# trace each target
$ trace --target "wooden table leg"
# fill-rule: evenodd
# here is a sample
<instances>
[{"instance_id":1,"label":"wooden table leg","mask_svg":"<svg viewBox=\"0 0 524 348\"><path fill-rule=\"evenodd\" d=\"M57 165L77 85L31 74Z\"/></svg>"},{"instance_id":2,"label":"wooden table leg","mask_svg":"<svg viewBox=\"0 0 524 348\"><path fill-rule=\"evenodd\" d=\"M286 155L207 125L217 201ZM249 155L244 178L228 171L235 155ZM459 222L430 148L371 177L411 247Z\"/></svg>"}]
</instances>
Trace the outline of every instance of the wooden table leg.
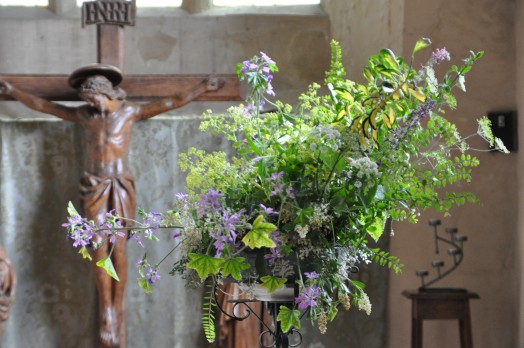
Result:
<instances>
[{"instance_id":1,"label":"wooden table leg","mask_svg":"<svg viewBox=\"0 0 524 348\"><path fill-rule=\"evenodd\" d=\"M412 348L422 348L422 320L413 319L412 322Z\"/></svg>"}]
</instances>

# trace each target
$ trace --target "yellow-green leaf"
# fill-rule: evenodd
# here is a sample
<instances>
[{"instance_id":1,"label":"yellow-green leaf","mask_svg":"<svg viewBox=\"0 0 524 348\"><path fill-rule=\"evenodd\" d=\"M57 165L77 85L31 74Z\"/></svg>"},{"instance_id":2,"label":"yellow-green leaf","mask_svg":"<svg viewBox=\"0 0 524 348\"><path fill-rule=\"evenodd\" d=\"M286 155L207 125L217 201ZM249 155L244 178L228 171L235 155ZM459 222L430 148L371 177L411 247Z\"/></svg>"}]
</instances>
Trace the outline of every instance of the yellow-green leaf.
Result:
<instances>
[{"instance_id":1,"label":"yellow-green leaf","mask_svg":"<svg viewBox=\"0 0 524 348\"><path fill-rule=\"evenodd\" d=\"M152 293L152 289L150 284L148 280L145 278L138 278L138 282L139 286L143 289L145 293Z\"/></svg>"},{"instance_id":2,"label":"yellow-green leaf","mask_svg":"<svg viewBox=\"0 0 524 348\"><path fill-rule=\"evenodd\" d=\"M277 229L275 225L264 221L263 215L259 215L254 221L252 230L243 237L242 242L247 246L253 249L265 247L272 248L276 247L274 241L269 238L269 235Z\"/></svg>"},{"instance_id":3,"label":"yellow-green leaf","mask_svg":"<svg viewBox=\"0 0 524 348\"><path fill-rule=\"evenodd\" d=\"M241 271L250 268L249 264L244 262L245 258L241 257L237 257L231 258L225 260L223 264L221 265L222 269L222 274L225 278L230 275L235 279L239 281L242 280Z\"/></svg>"},{"instance_id":4,"label":"yellow-green leaf","mask_svg":"<svg viewBox=\"0 0 524 348\"><path fill-rule=\"evenodd\" d=\"M422 49L431 45L431 43L430 39L426 38L422 38L417 41L413 50L413 54L414 54Z\"/></svg>"},{"instance_id":5,"label":"yellow-green leaf","mask_svg":"<svg viewBox=\"0 0 524 348\"><path fill-rule=\"evenodd\" d=\"M264 276L259 279L263 282L259 285L263 288L267 289L269 293L271 293L283 287L287 280L286 278L281 278L273 276Z\"/></svg>"},{"instance_id":6,"label":"yellow-green leaf","mask_svg":"<svg viewBox=\"0 0 524 348\"><path fill-rule=\"evenodd\" d=\"M79 251L79 255L80 253L85 260L86 258L90 261L92 261L92 258L87 249L84 245Z\"/></svg>"},{"instance_id":7,"label":"yellow-green leaf","mask_svg":"<svg viewBox=\"0 0 524 348\"><path fill-rule=\"evenodd\" d=\"M68 202L67 211L70 216L79 216L79 214L75 208L71 201Z\"/></svg>"},{"instance_id":8,"label":"yellow-green leaf","mask_svg":"<svg viewBox=\"0 0 524 348\"><path fill-rule=\"evenodd\" d=\"M300 319L300 311L298 310L291 309L285 306L280 306L279 315L278 313L277 320L281 323L282 332L285 333L289 332L292 327L297 328L295 329L300 330L301 326Z\"/></svg>"},{"instance_id":9,"label":"yellow-green leaf","mask_svg":"<svg viewBox=\"0 0 524 348\"><path fill-rule=\"evenodd\" d=\"M409 92L417 99L422 102L424 102L426 98L426 96L422 93L413 89L409 88Z\"/></svg>"},{"instance_id":10,"label":"yellow-green leaf","mask_svg":"<svg viewBox=\"0 0 524 348\"><path fill-rule=\"evenodd\" d=\"M192 253L187 254L191 259L191 261L187 263L187 267L196 271L201 279L206 279L209 275L213 274L217 274L220 272L220 268L224 261L224 258L218 258L207 255Z\"/></svg>"},{"instance_id":11,"label":"yellow-green leaf","mask_svg":"<svg viewBox=\"0 0 524 348\"><path fill-rule=\"evenodd\" d=\"M112 260L108 257L107 257L100 260L96 263L97 266L103 268L109 276L118 281L120 281L116 272L113 265Z\"/></svg>"}]
</instances>

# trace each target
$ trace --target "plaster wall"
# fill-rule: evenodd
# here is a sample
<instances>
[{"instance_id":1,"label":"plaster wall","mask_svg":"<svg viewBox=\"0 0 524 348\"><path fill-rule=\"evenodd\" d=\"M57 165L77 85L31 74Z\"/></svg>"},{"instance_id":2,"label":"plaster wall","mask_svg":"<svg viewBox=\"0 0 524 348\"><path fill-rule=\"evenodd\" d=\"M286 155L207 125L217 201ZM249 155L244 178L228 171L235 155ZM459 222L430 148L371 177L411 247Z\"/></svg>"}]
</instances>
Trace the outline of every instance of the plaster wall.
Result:
<instances>
[{"instance_id":1,"label":"plaster wall","mask_svg":"<svg viewBox=\"0 0 524 348\"><path fill-rule=\"evenodd\" d=\"M474 346L479 348L498 347L517 347L518 283L521 276L517 267L518 241L518 187L517 164L520 156L518 152L507 155L496 153L476 152L481 164L473 171L473 184L463 187L475 193L482 203L482 206L469 205L454 209L451 216L444 218L429 211L422 215L418 225L400 224L396 226L396 234L391 243L392 252L402 258L406 266L402 276L392 276L389 297L390 347L405 347L409 345L410 331L410 302L399 295L403 289L416 289L421 281L415 277L415 269L431 269L431 262L434 258L450 260L445 255L435 256L433 249L431 230L426 222L432 217L442 218L443 227L458 227L460 233L468 235L469 239L465 246L465 261L454 273L436 286L464 288L478 293L481 299L471 301ZM485 55L474 67L466 79L467 93L458 93L458 110L446 113L448 117L456 122L461 133L467 135L476 132L476 119L490 111L517 109L515 90L516 80L514 9L516 4L512 1L470 0L444 0L428 2L406 0L404 19L404 55L408 56L416 40L421 37L432 38L434 48L445 47L455 59L465 57L469 51L485 50ZM456 321L427 321L424 325L424 347L459 347L458 328ZM472 141L473 146L482 149L487 147L480 141Z\"/></svg>"},{"instance_id":2,"label":"plaster wall","mask_svg":"<svg viewBox=\"0 0 524 348\"><path fill-rule=\"evenodd\" d=\"M441 218L445 227L458 227L460 233L468 235L469 239L465 246L465 260L457 271L437 285L443 287L458 287L477 292L481 298L471 303L475 347L523 347L523 338L517 339L524 331L522 313L517 304L524 301L518 287L524 288L521 273L523 243L518 232L522 223L519 212L519 181L517 173L520 156L518 152L509 155L477 152L481 165L473 171L473 184L462 187L475 193L482 202L481 206L470 205L454 209L451 216L445 218L430 211L423 214L416 225L404 223L394 225L395 236L391 240L391 252L402 259L405 267L402 275L390 275L388 307L388 348L410 347L411 327L411 302L400 295L404 289L417 289L421 281L415 274L416 269L431 269L431 261L438 258L450 262L445 255L435 255L431 229L426 222L431 218ZM484 50L486 54L475 66L466 79L467 93L458 94L458 110L446 113L457 124L463 136L476 132L476 119L490 111L521 109L522 78L522 62L518 62L522 48L522 1L515 16L515 1L491 1L449 0L429 1L407 0L393 2L377 1L344 1L328 0L323 2L331 20L332 35L343 43L349 76L357 81L361 79L361 68L366 62L367 57L384 47L389 47L409 58L416 39L428 36L433 42L432 49L446 47L456 60L466 57L469 51ZM424 347L459 347L458 326L456 321L440 321L424 322ZM475 140L472 146L485 149L485 144ZM429 51L418 53L422 59L426 59ZM516 325L520 315L520 330ZM515 28L515 17L519 26Z\"/></svg>"}]
</instances>

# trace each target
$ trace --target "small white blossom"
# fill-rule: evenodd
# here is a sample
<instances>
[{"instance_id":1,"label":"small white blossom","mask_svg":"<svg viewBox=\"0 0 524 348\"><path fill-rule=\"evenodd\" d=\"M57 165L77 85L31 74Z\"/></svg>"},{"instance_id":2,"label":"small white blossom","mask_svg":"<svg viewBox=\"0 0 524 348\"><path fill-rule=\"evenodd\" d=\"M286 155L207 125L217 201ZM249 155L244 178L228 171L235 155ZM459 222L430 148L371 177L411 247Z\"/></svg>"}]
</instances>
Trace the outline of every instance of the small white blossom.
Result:
<instances>
[{"instance_id":1,"label":"small white blossom","mask_svg":"<svg viewBox=\"0 0 524 348\"><path fill-rule=\"evenodd\" d=\"M368 295L362 291L361 296L358 301L358 306L359 310L364 311L365 311L367 315L370 315L371 313L371 304Z\"/></svg>"}]
</instances>

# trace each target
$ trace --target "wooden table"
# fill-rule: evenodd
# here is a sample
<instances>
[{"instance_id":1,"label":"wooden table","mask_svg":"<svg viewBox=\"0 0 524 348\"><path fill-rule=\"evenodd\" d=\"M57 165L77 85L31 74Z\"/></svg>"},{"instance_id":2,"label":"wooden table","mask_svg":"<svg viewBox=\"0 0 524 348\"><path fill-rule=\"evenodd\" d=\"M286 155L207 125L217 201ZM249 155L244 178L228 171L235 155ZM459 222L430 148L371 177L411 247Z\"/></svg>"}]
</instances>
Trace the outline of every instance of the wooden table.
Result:
<instances>
[{"instance_id":1,"label":"wooden table","mask_svg":"<svg viewBox=\"0 0 524 348\"><path fill-rule=\"evenodd\" d=\"M427 289L415 291L411 290L403 290L402 295L412 300L412 348L422 348L423 336L423 320L428 319L458 319L459 323L460 338L461 348L473 348L470 313L469 300L479 298L478 294L462 289L444 289Z\"/></svg>"}]
</instances>

